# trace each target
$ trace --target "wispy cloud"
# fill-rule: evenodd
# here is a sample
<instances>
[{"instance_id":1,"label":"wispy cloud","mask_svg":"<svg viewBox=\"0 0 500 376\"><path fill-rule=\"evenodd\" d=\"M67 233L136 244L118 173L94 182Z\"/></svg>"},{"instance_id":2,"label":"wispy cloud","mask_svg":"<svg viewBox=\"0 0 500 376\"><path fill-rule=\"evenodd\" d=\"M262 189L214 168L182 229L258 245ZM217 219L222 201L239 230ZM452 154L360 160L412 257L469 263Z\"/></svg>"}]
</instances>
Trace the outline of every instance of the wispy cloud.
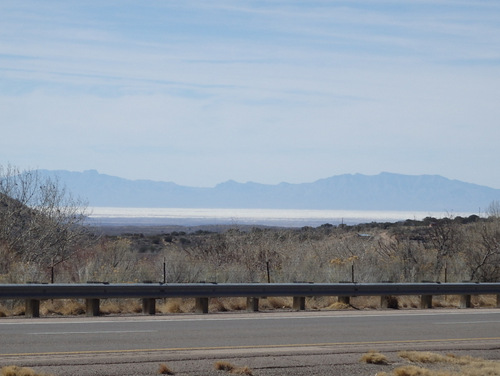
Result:
<instances>
[{"instance_id":1,"label":"wispy cloud","mask_svg":"<svg viewBox=\"0 0 500 376\"><path fill-rule=\"evenodd\" d=\"M127 177L166 179L185 184L210 185L230 178L265 182L306 181L343 172L377 173L381 170L412 173L432 173L500 186L486 166L498 156L495 146L500 133L496 124L500 114L497 103L500 74L500 5L495 1L306 1L152 1L68 2L52 0L42 2L5 0L0 5L0 110L3 122L9 126L1 146L0 159L47 168L87 169L94 168ZM71 152L76 157L60 158Z\"/></svg>"}]
</instances>

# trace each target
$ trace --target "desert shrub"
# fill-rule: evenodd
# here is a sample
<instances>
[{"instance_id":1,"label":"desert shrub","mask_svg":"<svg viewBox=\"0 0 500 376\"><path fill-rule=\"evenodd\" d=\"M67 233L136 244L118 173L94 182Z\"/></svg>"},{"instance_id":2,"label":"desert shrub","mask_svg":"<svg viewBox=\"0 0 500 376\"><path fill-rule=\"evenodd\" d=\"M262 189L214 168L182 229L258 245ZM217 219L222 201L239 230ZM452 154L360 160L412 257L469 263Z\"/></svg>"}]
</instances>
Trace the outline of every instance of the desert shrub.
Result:
<instances>
[{"instance_id":1,"label":"desert shrub","mask_svg":"<svg viewBox=\"0 0 500 376\"><path fill-rule=\"evenodd\" d=\"M267 297L269 298L263 300L261 305L263 308L282 309L287 308L291 308L292 306L291 298L277 297Z\"/></svg>"},{"instance_id":2,"label":"desert shrub","mask_svg":"<svg viewBox=\"0 0 500 376\"><path fill-rule=\"evenodd\" d=\"M247 366L242 366L244 367L237 367L231 370L230 372L231 374L242 375L253 375L253 373L252 369Z\"/></svg>"},{"instance_id":3,"label":"desert shrub","mask_svg":"<svg viewBox=\"0 0 500 376\"><path fill-rule=\"evenodd\" d=\"M433 369L429 369L410 365L397 368L393 371L395 376L481 376L485 375L494 376L500 376L500 362L467 356L458 357L452 354L443 355L430 352L408 351L401 351L399 356L413 363L426 364L434 364ZM443 370L436 368L443 364L449 369L453 369L453 371Z\"/></svg>"},{"instance_id":4,"label":"desert shrub","mask_svg":"<svg viewBox=\"0 0 500 376\"><path fill-rule=\"evenodd\" d=\"M228 372L232 374L243 375L253 375L253 373L251 369L247 366L239 367L237 367L230 363L225 361L218 361L214 364L214 368L219 371L224 371Z\"/></svg>"},{"instance_id":5,"label":"desert shrub","mask_svg":"<svg viewBox=\"0 0 500 376\"><path fill-rule=\"evenodd\" d=\"M166 281L169 283L194 283L202 280L206 280L206 276L204 274L204 264L198 260L192 257L187 253L175 250L170 250L164 254L164 260L166 267Z\"/></svg>"},{"instance_id":6,"label":"desert shrub","mask_svg":"<svg viewBox=\"0 0 500 376\"><path fill-rule=\"evenodd\" d=\"M373 364L383 364L385 365L389 363L387 357L384 355L380 353L373 350L372 350L362 356L361 359L362 362Z\"/></svg>"},{"instance_id":7,"label":"desert shrub","mask_svg":"<svg viewBox=\"0 0 500 376\"><path fill-rule=\"evenodd\" d=\"M5 317L9 316L9 311L6 306L0 305L0 317Z\"/></svg>"},{"instance_id":8,"label":"desert shrub","mask_svg":"<svg viewBox=\"0 0 500 376\"><path fill-rule=\"evenodd\" d=\"M161 365L160 363L158 370L157 369L157 374L164 375L173 375L175 374L166 364L162 363Z\"/></svg>"},{"instance_id":9,"label":"desert shrub","mask_svg":"<svg viewBox=\"0 0 500 376\"><path fill-rule=\"evenodd\" d=\"M404 366L397 368L393 371L394 376L452 376L452 374L447 372L446 373L442 372L437 372L411 365L407 366Z\"/></svg>"},{"instance_id":10,"label":"desert shrub","mask_svg":"<svg viewBox=\"0 0 500 376\"><path fill-rule=\"evenodd\" d=\"M246 298L225 298L224 300L226 307L228 307L230 311L235 311L244 310L247 308L246 305Z\"/></svg>"},{"instance_id":11,"label":"desert shrub","mask_svg":"<svg viewBox=\"0 0 500 376\"><path fill-rule=\"evenodd\" d=\"M159 312L166 313L180 313L195 312L195 300L191 298L168 298L159 305L157 309Z\"/></svg>"},{"instance_id":12,"label":"desert shrub","mask_svg":"<svg viewBox=\"0 0 500 376\"><path fill-rule=\"evenodd\" d=\"M397 354L401 357L411 362L426 363L432 363L445 362L449 360L449 357L443 356L443 355L430 352L412 351L402 351Z\"/></svg>"},{"instance_id":13,"label":"desert shrub","mask_svg":"<svg viewBox=\"0 0 500 376\"><path fill-rule=\"evenodd\" d=\"M215 361L214 367L216 370L225 371L232 371L235 367L235 366L228 362L224 361L217 361L216 363Z\"/></svg>"},{"instance_id":14,"label":"desert shrub","mask_svg":"<svg viewBox=\"0 0 500 376\"><path fill-rule=\"evenodd\" d=\"M43 315L77 315L85 313L85 305L82 303L75 300L48 300L42 302L40 308L40 313Z\"/></svg>"},{"instance_id":15,"label":"desert shrub","mask_svg":"<svg viewBox=\"0 0 500 376\"><path fill-rule=\"evenodd\" d=\"M229 229L218 233L199 231L193 233L175 232L164 236L136 234L102 237L98 244L87 245L55 267L55 282L81 282L95 281L117 283L152 281L163 281L163 263L166 265L166 283L226 282L233 283L268 282L268 277L272 283L309 282L325 283L354 280L358 282L419 282L423 280L436 280L458 282L472 278L476 280L495 280L500 272L500 252L497 246L500 235L500 220L482 220L464 223L459 221L428 219L424 221L410 221L393 224L369 224L354 226L328 226L281 229L274 228L241 230ZM0 249L0 277L2 283L47 282L50 278L47 267L21 259L3 245ZM400 308L417 307L417 303L398 297ZM436 297L435 305L448 306L453 303L446 298L443 302ZM140 253L140 247L154 246L155 252ZM270 307L280 308L292 305L263 302ZM234 309L223 303L221 309ZM440 223L440 228L431 227L435 223ZM321 306L314 301L314 307Z\"/></svg>"},{"instance_id":16,"label":"desert shrub","mask_svg":"<svg viewBox=\"0 0 500 376\"><path fill-rule=\"evenodd\" d=\"M100 313L105 315L125 313L138 313L142 312L142 306L140 301L136 299L106 299L101 303L100 308Z\"/></svg>"}]
</instances>

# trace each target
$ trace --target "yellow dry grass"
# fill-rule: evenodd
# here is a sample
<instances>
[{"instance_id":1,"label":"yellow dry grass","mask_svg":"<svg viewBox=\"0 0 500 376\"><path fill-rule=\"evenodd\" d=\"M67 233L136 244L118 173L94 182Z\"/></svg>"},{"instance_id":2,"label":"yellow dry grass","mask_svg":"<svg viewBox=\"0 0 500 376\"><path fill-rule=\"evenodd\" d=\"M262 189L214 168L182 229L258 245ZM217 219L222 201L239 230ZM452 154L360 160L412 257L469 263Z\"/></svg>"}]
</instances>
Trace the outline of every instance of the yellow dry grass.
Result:
<instances>
[{"instance_id":1,"label":"yellow dry grass","mask_svg":"<svg viewBox=\"0 0 500 376\"><path fill-rule=\"evenodd\" d=\"M0 305L0 317L5 317L9 316L9 311L4 307Z\"/></svg>"},{"instance_id":2,"label":"yellow dry grass","mask_svg":"<svg viewBox=\"0 0 500 376\"><path fill-rule=\"evenodd\" d=\"M209 311L212 312L224 312L228 311L228 310L222 299L218 298L214 298L209 300Z\"/></svg>"},{"instance_id":3,"label":"yellow dry grass","mask_svg":"<svg viewBox=\"0 0 500 376\"><path fill-rule=\"evenodd\" d=\"M25 304L17 303L10 307L11 308L4 307L2 310L6 316L20 316L25 315Z\"/></svg>"},{"instance_id":4,"label":"yellow dry grass","mask_svg":"<svg viewBox=\"0 0 500 376\"><path fill-rule=\"evenodd\" d=\"M414 363L428 363L449 362L449 357L444 355L439 354L430 352L412 351L402 351L398 353L400 357ZM454 359L456 358L451 358Z\"/></svg>"},{"instance_id":5,"label":"yellow dry grass","mask_svg":"<svg viewBox=\"0 0 500 376\"><path fill-rule=\"evenodd\" d=\"M397 354L402 358L413 364L405 365L394 369L392 373L380 372L375 375L380 376L477 376L500 376L500 361L487 360L468 356L456 356L452 354L444 355L430 352L410 351L402 351Z\"/></svg>"},{"instance_id":6,"label":"yellow dry grass","mask_svg":"<svg viewBox=\"0 0 500 376\"><path fill-rule=\"evenodd\" d=\"M111 299L109 300L105 300L101 302L100 309L100 313L106 315L113 314L134 313L138 313L142 312L142 307L141 303L137 300L133 299L119 300Z\"/></svg>"},{"instance_id":7,"label":"yellow dry grass","mask_svg":"<svg viewBox=\"0 0 500 376\"><path fill-rule=\"evenodd\" d=\"M327 309L336 310L343 310L352 309L352 306L348 304L340 302L335 302L328 306Z\"/></svg>"},{"instance_id":8,"label":"yellow dry grass","mask_svg":"<svg viewBox=\"0 0 500 376\"><path fill-rule=\"evenodd\" d=\"M230 298L226 298L224 299L226 307L228 308L228 311L237 311L246 310L246 298L239 298L234 297Z\"/></svg>"},{"instance_id":9,"label":"yellow dry grass","mask_svg":"<svg viewBox=\"0 0 500 376\"><path fill-rule=\"evenodd\" d=\"M337 301L337 299L330 296L327 296L323 297L312 297L306 300L306 307L313 310L319 310L327 307Z\"/></svg>"},{"instance_id":10,"label":"yellow dry grass","mask_svg":"<svg viewBox=\"0 0 500 376\"><path fill-rule=\"evenodd\" d=\"M10 366L6 366L1 369L0 374L2 376L49 376L51 375L40 373L38 373L34 370L30 368L12 365Z\"/></svg>"},{"instance_id":11,"label":"yellow dry grass","mask_svg":"<svg viewBox=\"0 0 500 376\"><path fill-rule=\"evenodd\" d=\"M214 312L225 312L245 310L246 308L246 298L214 298L210 300L209 311Z\"/></svg>"},{"instance_id":12,"label":"yellow dry grass","mask_svg":"<svg viewBox=\"0 0 500 376\"><path fill-rule=\"evenodd\" d=\"M361 309L379 309L380 307L380 297L376 296L360 296L356 297L352 297L350 300L351 305L354 307Z\"/></svg>"},{"instance_id":13,"label":"yellow dry grass","mask_svg":"<svg viewBox=\"0 0 500 376\"><path fill-rule=\"evenodd\" d=\"M214 368L219 371L224 371L228 372L232 374L243 375L253 375L253 372L248 366L238 367L228 362L224 361L218 361L214 363Z\"/></svg>"},{"instance_id":14,"label":"yellow dry grass","mask_svg":"<svg viewBox=\"0 0 500 376\"><path fill-rule=\"evenodd\" d=\"M231 364L231 363L224 361L218 361L214 363L214 367L216 370L225 371L231 371L236 367Z\"/></svg>"},{"instance_id":15,"label":"yellow dry grass","mask_svg":"<svg viewBox=\"0 0 500 376\"><path fill-rule=\"evenodd\" d=\"M292 306L292 300L291 298L279 297L268 297L267 299L263 299L261 305L262 308L267 309L282 309L291 308Z\"/></svg>"},{"instance_id":16,"label":"yellow dry grass","mask_svg":"<svg viewBox=\"0 0 500 376\"><path fill-rule=\"evenodd\" d=\"M194 312L194 302L192 299L174 298L169 298L161 301L157 306L157 311L161 313L179 313Z\"/></svg>"},{"instance_id":17,"label":"yellow dry grass","mask_svg":"<svg viewBox=\"0 0 500 376\"><path fill-rule=\"evenodd\" d=\"M230 371L231 374L242 375L253 375L253 371L247 366L242 366L244 367L237 367Z\"/></svg>"},{"instance_id":18,"label":"yellow dry grass","mask_svg":"<svg viewBox=\"0 0 500 376\"><path fill-rule=\"evenodd\" d=\"M49 300L41 303L40 310L40 315L80 315L85 313L85 306L82 302L75 300Z\"/></svg>"},{"instance_id":19,"label":"yellow dry grass","mask_svg":"<svg viewBox=\"0 0 500 376\"><path fill-rule=\"evenodd\" d=\"M361 361L372 364L388 364L389 362L386 356L380 353L373 350L372 350L365 354L361 357Z\"/></svg>"}]
</instances>

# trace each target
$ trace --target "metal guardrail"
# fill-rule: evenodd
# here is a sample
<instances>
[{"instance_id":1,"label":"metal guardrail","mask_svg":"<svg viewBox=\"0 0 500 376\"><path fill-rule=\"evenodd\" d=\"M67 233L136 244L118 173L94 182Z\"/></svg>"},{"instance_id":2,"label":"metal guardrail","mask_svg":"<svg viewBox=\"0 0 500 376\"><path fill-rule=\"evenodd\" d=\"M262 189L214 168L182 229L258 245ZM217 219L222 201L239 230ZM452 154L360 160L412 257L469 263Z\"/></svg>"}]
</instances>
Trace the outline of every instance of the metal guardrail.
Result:
<instances>
[{"instance_id":1,"label":"metal guardrail","mask_svg":"<svg viewBox=\"0 0 500 376\"><path fill-rule=\"evenodd\" d=\"M432 308L432 295L461 295L460 307L466 308L471 306L471 295L497 295L497 306L500 306L500 283L428 283L294 283L278 284L274 283L226 284L205 283L179 284L146 283L138 284L115 284L99 283L77 284L0 284L0 299L26 299L26 316L33 317L39 317L39 300L52 299L86 299L87 315L99 315L99 300L110 298L143 298L143 313L155 314L155 299L179 297L196 298L196 312L208 313L208 298L237 297L247 297L247 309L258 311L258 299L264 297L294 297L293 308L300 310L305 309L305 297L338 296L339 300L349 304L349 297L360 296L380 296L383 307L388 296L421 295L421 308Z\"/></svg>"},{"instance_id":2,"label":"metal guardrail","mask_svg":"<svg viewBox=\"0 0 500 376\"><path fill-rule=\"evenodd\" d=\"M477 295L500 294L500 283L330 283L307 283L263 284L259 283L241 284L220 284L204 283L182 284L155 284L151 283L133 284L120 284L90 283L88 284L0 284L0 299L55 299L78 298L93 299L116 298L155 298L188 297L203 298L224 297L299 296L362 296L415 295Z\"/></svg>"}]
</instances>

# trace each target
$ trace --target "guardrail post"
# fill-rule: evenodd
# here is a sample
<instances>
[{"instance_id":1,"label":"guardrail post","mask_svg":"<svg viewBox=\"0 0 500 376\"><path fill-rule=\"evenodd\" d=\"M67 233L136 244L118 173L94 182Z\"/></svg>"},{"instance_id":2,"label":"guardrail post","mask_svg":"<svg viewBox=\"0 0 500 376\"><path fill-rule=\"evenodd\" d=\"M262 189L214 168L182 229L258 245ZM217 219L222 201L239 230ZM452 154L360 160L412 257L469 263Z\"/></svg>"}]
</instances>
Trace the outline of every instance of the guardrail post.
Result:
<instances>
[{"instance_id":1,"label":"guardrail post","mask_svg":"<svg viewBox=\"0 0 500 376\"><path fill-rule=\"evenodd\" d=\"M95 298L89 298L87 299L86 300L86 316L99 316L99 312L100 300Z\"/></svg>"},{"instance_id":2,"label":"guardrail post","mask_svg":"<svg viewBox=\"0 0 500 376\"><path fill-rule=\"evenodd\" d=\"M199 298L196 298L195 305L195 311L198 313L208 313L209 302L209 298L203 297Z\"/></svg>"},{"instance_id":3,"label":"guardrail post","mask_svg":"<svg viewBox=\"0 0 500 376\"><path fill-rule=\"evenodd\" d=\"M26 299L25 303L25 317L34 318L36 318L40 316L39 312L40 302L39 300L35 299Z\"/></svg>"},{"instance_id":4,"label":"guardrail post","mask_svg":"<svg viewBox=\"0 0 500 376\"><path fill-rule=\"evenodd\" d=\"M143 298L142 301L142 310L143 314L155 315L156 311L156 299L154 298Z\"/></svg>"},{"instance_id":5,"label":"guardrail post","mask_svg":"<svg viewBox=\"0 0 500 376\"><path fill-rule=\"evenodd\" d=\"M500 308L500 294L497 294L496 304L497 308Z\"/></svg>"},{"instance_id":6,"label":"guardrail post","mask_svg":"<svg viewBox=\"0 0 500 376\"><path fill-rule=\"evenodd\" d=\"M432 295L421 295L420 304L420 308L425 309L432 308Z\"/></svg>"},{"instance_id":7,"label":"guardrail post","mask_svg":"<svg viewBox=\"0 0 500 376\"><path fill-rule=\"evenodd\" d=\"M305 310L305 297L300 297L294 296L293 299L293 309L296 310Z\"/></svg>"},{"instance_id":8,"label":"guardrail post","mask_svg":"<svg viewBox=\"0 0 500 376\"><path fill-rule=\"evenodd\" d=\"M253 297L247 297L247 301L246 308L247 306L247 311L254 312L258 312L259 310L259 298Z\"/></svg>"},{"instance_id":9,"label":"guardrail post","mask_svg":"<svg viewBox=\"0 0 500 376\"><path fill-rule=\"evenodd\" d=\"M470 308L471 306L471 295L461 295L460 298L460 303L459 307L462 308Z\"/></svg>"},{"instance_id":10,"label":"guardrail post","mask_svg":"<svg viewBox=\"0 0 500 376\"><path fill-rule=\"evenodd\" d=\"M341 303L345 304L350 305L350 297L348 296L339 296L338 298L338 302Z\"/></svg>"},{"instance_id":11,"label":"guardrail post","mask_svg":"<svg viewBox=\"0 0 500 376\"><path fill-rule=\"evenodd\" d=\"M381 296L380 299L380 307L383 309L387 309L389 305L389 302L390 296Z\"/></svg>"}]
</instances>

